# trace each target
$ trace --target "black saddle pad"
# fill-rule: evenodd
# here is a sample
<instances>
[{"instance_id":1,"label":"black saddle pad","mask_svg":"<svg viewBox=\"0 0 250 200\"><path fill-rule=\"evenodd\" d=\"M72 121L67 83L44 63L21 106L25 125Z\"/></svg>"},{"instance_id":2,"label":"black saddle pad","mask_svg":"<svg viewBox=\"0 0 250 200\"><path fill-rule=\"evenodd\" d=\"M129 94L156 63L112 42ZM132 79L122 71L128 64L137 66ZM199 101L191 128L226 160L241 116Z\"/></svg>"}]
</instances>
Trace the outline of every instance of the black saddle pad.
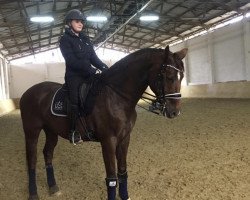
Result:
<instances>
[{"instance_id":1,"label":"black saddle pad","mask_svg":"<svg viewBox=\"0 0 250 200\"><path fill-rule=\"evenodd\" d=\"M67 91L62 87L58 89L55 93L52 100L51 107L51 113L56 116L66 117L67 115Z\"/></svg>"},{"instance_id":2,"label":"black saddle pad","mask_svg":"<svg viewBox=\"0 0 250 200\"><path fill-rule=\"evenodd\" d=\"M90 81L92 82L88 82L88 86L87 87L82 84L79 89L79 98L80 106L79 104L80 115L83 116L89 115L91 113L94 106L96 97L100 94L101 91L103 86L102 82L97 78L99 77L95 77ZM51 113L56 116L66 117L69 110L69 103L68 92L65 86L63 86L57 90L54 95L52 100L51 107ZM87 96L85 102L83 102L84 97L83 99L84 90L88 89L86 90L88 90Z\"/></svg>"}]
</instances>

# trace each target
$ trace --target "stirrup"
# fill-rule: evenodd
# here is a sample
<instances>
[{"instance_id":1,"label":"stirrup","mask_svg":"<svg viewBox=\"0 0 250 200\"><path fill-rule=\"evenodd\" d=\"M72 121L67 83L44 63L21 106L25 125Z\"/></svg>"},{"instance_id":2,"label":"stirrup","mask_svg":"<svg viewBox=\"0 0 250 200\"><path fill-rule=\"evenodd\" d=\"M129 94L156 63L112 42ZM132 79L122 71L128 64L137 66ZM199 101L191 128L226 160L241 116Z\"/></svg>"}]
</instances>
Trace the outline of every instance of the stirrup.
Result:
<instances>
[{"instance_id":1,"label":"stirrup","mask_svg":"<svg viewBox=\"0 0 250 200\"><path fill-rule=\"evenodd\" d=\"M70 143L74 144L72 145L77 145L83 142L83 141L80 134L78 132L74 131L69 134L71 134L70 137ZM75 134L78 134L77 137ZM74 137L76 136L77 138ZM78 140L75 140L76 139Z\"/></svg>"}]
</instances>

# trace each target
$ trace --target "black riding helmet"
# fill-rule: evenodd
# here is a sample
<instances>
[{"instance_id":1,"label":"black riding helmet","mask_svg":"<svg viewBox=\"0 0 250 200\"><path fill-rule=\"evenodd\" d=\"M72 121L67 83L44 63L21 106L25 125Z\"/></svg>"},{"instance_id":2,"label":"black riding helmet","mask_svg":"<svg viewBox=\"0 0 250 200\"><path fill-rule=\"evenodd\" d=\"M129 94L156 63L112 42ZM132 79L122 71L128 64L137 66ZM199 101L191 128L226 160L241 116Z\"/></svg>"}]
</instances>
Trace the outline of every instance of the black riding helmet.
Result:
<instances>
[{"instance_id":1,"label":"black riding helmet","mask_svg":"<svg viewBox=\"0 0 250 200\"><path fill-rule=\"evenodd\" d=\"M65 22L66 24L72 20L80 20L85 21L85 17L83 13L80 11L76 9L72 9L74 10L70 10L66 15L65 18Z\"/></svg>"}]
</instances>

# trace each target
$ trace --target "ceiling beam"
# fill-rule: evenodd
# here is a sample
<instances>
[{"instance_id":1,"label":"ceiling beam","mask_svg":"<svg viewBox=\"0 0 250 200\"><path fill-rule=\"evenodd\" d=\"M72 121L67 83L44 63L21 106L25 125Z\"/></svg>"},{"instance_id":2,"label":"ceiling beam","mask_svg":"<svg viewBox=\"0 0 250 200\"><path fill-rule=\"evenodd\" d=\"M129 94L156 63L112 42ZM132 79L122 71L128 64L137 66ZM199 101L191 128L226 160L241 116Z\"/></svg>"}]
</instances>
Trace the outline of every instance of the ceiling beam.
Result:
<instances>
[{"instance_id":1,"label":"ceiling beam","mask_svg":"<svg viewBox=\"0 0 250 200\"><path fill-rule=\"evenodd\" d=\"M6 46L4 48L0 48L0 50L9 50L13 48L25 46L29 44L30 44L29 40L28 42L19 43L14 45L8 46L4 45ZM51 37L50 35L46 37L40 38L36 40L31 41L34 43L32 44L34 44L42 42L44 40L46 40L58 37L62 36L61 35L61 33L57 34L56 34L52 36L52 38Z\"/></svg>"},{"instance_id":2,"label":"ceiling beam","mask_svg":"<svg viewBox=\"0 0 250 200\"><path fill-rule=\"evenodd\" d=\"M97 49L107 42L108 41L124 27L133 19L140 13L148 7L154 0L149 0L142 8L131 17L123 24L118 28L109 36L100 44L98 46L96 49Z\"/></svg>"},{"instance_id":3,"label":"ceiling beam","mask_svg":"<svg viewBox=\"0 0 250 200\"><path fill-rule=\"evenodd\" d=\"M29 46L32 51L34 52L33 48L31 35L30 32L29 26L27 22L28 21L23 21L23 24L25 29L26 35L31 44L30 46ZM18 1L18 5L20 9L21 14L23 9L24 12L26 17L27 19L28 17L28 13L24 4L22 0L21 3Z\"/></svg>"},{"instance_id":4,"label":"ceiling beam","mask_svg":"<svg viewBox=\"0 0 250 200\"><path fill-rule=\"evenodd\" d=\"M102 2L102 9L111 11L115 19L121 19L121 22L115 24L115 21L111 22L106 28L98 25L89 26L84 29L90 33L94 33L96 38L100 35L104 38L108 39L110 33L110 38L106 42L107 46L118 49L117 44L129 51L143 47L166 44L166 40L170 39L174 36L182 38L180 34L198 25L204 28L208 28L203 23L213 18L230 11L242 12L239 8L249 2L249 0L207 0L155 0L152 5L147 7L147 10L153 10L159 12L161 20L157 22L147 23L136 23L131 24L133 20L126 23L131 17L135 10L134 4L136 0L125 1L117 0L112 0L106 1L96 0L90 1L84 0L54 0L50 2L46 1L41 2L36 0L18 1L1 0L0 6L4 13L0 16L0 25L1 29L0 36L0 41L4 46L0 51L4 52L9 50L13 54L23 53L22 47L29 46L26 50L32 54L32 48L38 51L36 46L40 43L41 49L47 46L50 50L49 44L54 45L57 39L56 37L61 35L64 29L64 25L63 21L64 15L69 9L77 8L83 11L89 11L98 3ZM52 23L47 26L30 24L28 19L30 12L35 13L36 12L42 14L52 14L56 19L56 24ZM108 29L113 25L116 29ZM140 0L140 2L150 2L145 0ZM128 7L127 12L122 11ZM131 6L124 6L125 3ZM10 42L6 40L14 40ZM44 5L47 9L44 10ZM210 10L215 11L210 13ZM127 45L123 46L124 42ZM37 30L30 30L35 28ZM21 14L22 16L17 16Z\"/></svg>"},{"instance_id":5,"label":"ceiling beam","mask_svg":"<svg viewBox=\"0 0 250 200\"><path fill-rule=\"evenodd\" d=\"M46 44L47 45L42 45L39 47L33 48L34 52L31 50L26 49L28 50L22 50L18 52L7 54L9 55L6 55L4 56L8 57L20 54L27 52L31 53L30 54L30 55L34 55L35 53L39 53L39 50L41 50L41 48L47 47L48 49L46 50L50 50L50 47ZM55 42L51 43L51 46L56 45L58 45L58 42ZM54 48L53 46L52 48Z\"/></svg>"}]
</instances>

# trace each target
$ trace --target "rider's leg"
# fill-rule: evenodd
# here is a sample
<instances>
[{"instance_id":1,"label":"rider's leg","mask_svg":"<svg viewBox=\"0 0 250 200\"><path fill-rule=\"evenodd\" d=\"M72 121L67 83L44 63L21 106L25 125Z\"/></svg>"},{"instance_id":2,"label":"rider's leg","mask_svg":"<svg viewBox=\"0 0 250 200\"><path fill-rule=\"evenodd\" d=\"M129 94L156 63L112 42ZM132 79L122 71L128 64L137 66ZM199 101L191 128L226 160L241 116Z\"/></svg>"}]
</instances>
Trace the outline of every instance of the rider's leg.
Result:
<instances>
[{"instance_id":1,"label":"rider's leg","mask_svg":"<svg viewBox=\"0 0 250 200\"><path fill-rule=\"evenodd\" d=\"M80 77L75 76L71 77L67 77L66 80L67 85L69 92L69 97L71 105L70 108L70 128L69 139L71 143L76 144L81 143L82 141L81 137L79 132L76 131L76 126L77 120L79 116L79 112L78 108L79 102L78 93L79 87L82 81L82 78Z\"/></svg>"},{"instance_id":2,"label":"rider's leg","mask_svg":"<svg viewBox=\"0 0 250 200\"><path fill-rule=\"evenodd\" d=\"M81 143L82 141L80 133L76 131L76 125L79 113L78 108L78 106L73 104L71 104L70 109L70 130L69 139L71 143L76 144Z\"/></svg>"}]
</instances>

